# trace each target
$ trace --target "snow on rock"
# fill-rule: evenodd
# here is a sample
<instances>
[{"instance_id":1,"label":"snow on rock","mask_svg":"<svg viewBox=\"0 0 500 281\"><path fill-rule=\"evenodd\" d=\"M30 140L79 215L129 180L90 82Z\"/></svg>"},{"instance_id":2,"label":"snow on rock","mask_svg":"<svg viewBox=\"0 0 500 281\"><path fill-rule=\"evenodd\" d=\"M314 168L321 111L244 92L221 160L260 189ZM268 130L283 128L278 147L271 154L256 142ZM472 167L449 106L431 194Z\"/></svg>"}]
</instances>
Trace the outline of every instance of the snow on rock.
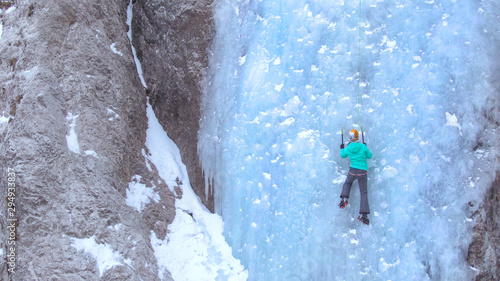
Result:
<instances>
[{"instance_id":1,"label":"snow on rock","mask_svg":"<svg viewBox=\"0 0 500 281\"><path fill-rule=\"evenodd\" d=\"M92 150L87 150L83 153L88 156L92 156L96 158L99 158L96 152Z\"/></svg>"},{"instance_id":2,"label":"snow on rock","mask_svg":"<svg viewBox=\"0 0 500 281\"><path fill-rule=\"evenodd\" d=\"M232 256L231 247L227 244L223 235L224 225L221 217L208 211L191 188L186 168L182 161L179 150L175 144L168 136L158 121L151 106L148 101L147 110L148 124L146 145L150 154L146 156L156 167L161 177L172 191L174 186L179 186L182 191L182 198L176 200L176 215L174 220L168 227L169 232L164 240L159 239L154 231L151 231L151 241L159 266L158 276L162 277L167 269L176 281L191 280L203 281L220 280L230 280L234 281L247 280L248 273L240 262Z\"/></svg>"},{"instance_id":3,"label":"snow on rock","mask_svg":"<svg viewBox=\"0 0 500 281\"><path fill-rule=\"evenodd\" d=\"M116 49L115 45L117 44L115 43L117 42L113 43L110 45L110 49L114 52L113 53L117 54L121 56L123 56L123 53L122 53Z\"/></svg>"},{"instance_id":4,"label":"snow on rock","mask_svg":"<svg viewBox=\"0 0 500 281\"><path fill-rule=\"evenodd\" d=\"M2 115L1 117L0 115L0 123L7 123L10 119L10 117L6 117Z\"/></svg>"},{"instance_id":5,"label":"snow on rock","mask_svg":"<svg viewBox=\"0 0 500 281\"><path fill-rule=\"evenodd\" d=\"M76 125L76 119L80 115L74 115L70 112L68 112L68 114L66 118L66 123L68 124L69 128L68 134L66 136L67 143L68 149L72 152L79 154L80 154L80 150L79 146L78 139L75 129Z\"/></svg>"},{"instance_id":6,"label":"snow on rock","mask_svg":"<svg viewBox=\"0 0 500 281\"><path fill-rule=\"evenodd\" d=\"M112 121L121 117L113 110L109 108L107 108L107 114L111 116L111 117L108 118L109 121Z\"/></svg>"},{"instance_id":7,"label":"snow on rock","mask_svg":"<svg viewBox=\"0 0 500 281\"><path fill-rule=\"evenodd\" d=\"M83 251L89 254L96 260L100 275L101 277L105 271L117 265L122 265L123 259L122 255L112 249L110 245L106 243L102 244L97 243L94 236L90 237L81 239L75 238L71 238L71 245L79 251Z\"/></svg>"},{"instance_id":8,"label":"snow on rock","mask_svg":"<svg viewBox=\"0 0 500 281\"><path fill-rule=\"evenodd\" d=\"M158 266L149 239L149 229L166 229L169 222L173 221L175 215L173 194L166 190L161 202L148 204L148 215L142 215L126 205L126 191L130 177L136 174L155 182L160 180L156 172L148 173L140 149L144 147L147 125L144 88L139 81L128 43L125 21L126 4L119 1L108 1L99 6L87 5L68 0L31 2L30 1L1 1L3 32L0 43L2 96L3 107L0 111L0 135L3 140L0 150L5 167L10 167L23 174L15 180L25 193L34 194L42 202L47 202L54 208L46 208L41 204L32 204L29 197L18 196L15 203L23 206L22 217L41 217L22 226L21 240L33 243L23 243L18 250L30 255L17 259L15 280L97 280L101 272L103 280L157 280ZM108 122L107 106L120 114L123 119ZM115 55L109 48L113 41L124 56ZM17 8L6 15L7 6L15 2ZM123 223L119 231L112 231L108 226ZM119 255L133 259L132 268ZM163 238L165 234L158 230L159 235ZM95 236L95 240L82 239Z\"/></svg>"},{"instance_id":9,"label":"snow on rock","mask_svg":"<svg viewBox=\"0 0 500 281\"><path fill-rule=\"evenodd\" d=\"M146 145L150 153L147 157L157 168L161 177L167 184L172 192L175 192L173 187L177 185L177 180L189 185L189 179L181 158L179 150L174 142L170 139L157 119L151 106L148 102L147 111L147 116L149 121L148 125L147 134Z\"/></svg>"},{"instance_id":10,"label":"snow on rock","mask_svg":"<svg viewBox=\"0 0 500 281\"><path fill-rule=\"evenodd\" d=\"M8 14L14 11L16 8L15 6L13 6L9 7L6 11L5 14Z\"/></svg>"},{"instance_id":11,"label":"snow on rock","mask_svg":"<svg viewBox=\"0 0 500 281\"><path fill-rule=\"evenodd\" d=\"M147 187L146 184L140 183L142 177L138 175L132 176L132 180L129 184L129 187L126 192L127 197L126 200L126 204L132 207L138 211L138 212L142 212L146 205L152 200L156 202L160 202L160 196L154 191L154 187Z\"/></svg>"},{"instance_id":12,"label":"snow on rock","mask_svg":"<svg viewBox=\"0 0 500 281\"><path fill-rule=\"evenodd\" d=\"M144 88L148 88L143 75L143 71L141 63L138 58L136 50L132 42L132 27L133 9L133 5L132 0L130 0L129 4L127 8L127 17L126 24L129 26L127 34L128 35L134 59L139 77L142 84Z\"/></svg>"}]
</instances>

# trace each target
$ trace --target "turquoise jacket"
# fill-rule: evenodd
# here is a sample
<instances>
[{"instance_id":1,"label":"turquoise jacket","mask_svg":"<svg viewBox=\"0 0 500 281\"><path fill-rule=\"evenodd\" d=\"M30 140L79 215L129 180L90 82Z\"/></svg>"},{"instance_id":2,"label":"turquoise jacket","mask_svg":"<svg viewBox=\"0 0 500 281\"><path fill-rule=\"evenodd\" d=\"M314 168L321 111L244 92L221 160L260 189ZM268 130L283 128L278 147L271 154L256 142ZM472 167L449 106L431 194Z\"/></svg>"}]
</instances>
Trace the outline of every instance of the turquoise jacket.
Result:
<instances>
[{"instance_id":1,"label":"turquoise jacket","mask_svg":"<svg viewBox=\"0 0 500 281\"><path fill-rule=\"evenodd\" d=\"M371 159L373 155L371 151L367 147L366 145L361 143L356 142L352 142L344 149L340 149L340 156L343 158L349 157L350 161L350 167L363 170L368 170L368 167L366 159Z\"/></svg>"}]
</instances>

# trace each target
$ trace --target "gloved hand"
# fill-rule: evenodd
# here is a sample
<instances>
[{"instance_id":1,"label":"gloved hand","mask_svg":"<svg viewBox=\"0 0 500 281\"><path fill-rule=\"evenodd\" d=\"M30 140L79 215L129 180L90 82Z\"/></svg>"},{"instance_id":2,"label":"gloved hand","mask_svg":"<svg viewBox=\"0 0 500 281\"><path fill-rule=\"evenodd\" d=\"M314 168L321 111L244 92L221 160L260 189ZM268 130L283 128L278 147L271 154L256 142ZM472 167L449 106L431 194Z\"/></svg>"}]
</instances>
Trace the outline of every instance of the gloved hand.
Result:
<instances>
[{"instance_id":1,"label":"gloved hand","mask_svg":"<svg viewBox=\"0 0 500 281\"><path fill-rule=\"evenodd\" d=\"M341 144L340 147L340 149L344 149L345 145L344 147L344 144Z\"/></svg>"}]
</instances>

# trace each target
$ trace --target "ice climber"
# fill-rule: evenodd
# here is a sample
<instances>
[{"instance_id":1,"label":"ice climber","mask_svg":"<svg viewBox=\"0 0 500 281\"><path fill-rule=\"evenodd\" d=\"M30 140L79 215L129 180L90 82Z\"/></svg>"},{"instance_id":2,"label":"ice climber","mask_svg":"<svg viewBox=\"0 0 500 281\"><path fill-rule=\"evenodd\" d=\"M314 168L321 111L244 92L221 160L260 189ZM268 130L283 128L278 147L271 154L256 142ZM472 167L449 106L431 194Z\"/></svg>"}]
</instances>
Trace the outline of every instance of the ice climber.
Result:
<instances>
[{"instance_id":1,"label":"ice climber","mask_svg":"<svg viewBox=\"0 0 500 281\"><path fill-rule=\"evenodd\" d=\"M359 134L357 130L353 129L349 132L349 137L350 141L346 148L343 143L340 146L340 154L342 158L350 157L350 169L342 189L341 196L340 194L341 200L339 206L342 210L347 205L351 188L354 180L358 180L358 183L360 191L360 214L358 218L363 223L368 225L369 223L368 215L370 212L368 200L367 179L367 173L368 167L366 159L372 159L372 153L368 148L364 142L360 143L359 138Z\"/></svg>"}]
</instances>

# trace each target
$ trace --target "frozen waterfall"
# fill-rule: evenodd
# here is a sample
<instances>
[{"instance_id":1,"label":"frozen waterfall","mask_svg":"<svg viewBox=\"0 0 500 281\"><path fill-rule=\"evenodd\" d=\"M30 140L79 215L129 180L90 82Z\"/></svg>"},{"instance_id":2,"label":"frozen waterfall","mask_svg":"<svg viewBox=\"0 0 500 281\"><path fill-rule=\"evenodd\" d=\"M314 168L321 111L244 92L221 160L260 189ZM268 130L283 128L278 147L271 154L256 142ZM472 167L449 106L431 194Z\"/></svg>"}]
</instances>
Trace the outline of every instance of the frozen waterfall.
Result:
<instances>
[{"instance_id":1,"label":"frozen waterfall","mask_svg":"<svg viewBox=\"0 0 500 281\"><path fill-rule=\"evenodd\" d=\"M341 0L216 0L214 6L217 35L213 43L210 67L203 98L199 151L207 182L207 192L215 192L216 209L224 218L226 239L249 273L249 280L269 281L354 280L471 280L475 273L465 260L474 222L471 217L499 167L498 160L497 129L492 120L500 120L498 109L498 91L491 78L499 47L500 37L495 18L500 12L494 1L452 0L397 0L393 1L375 0L347 1ZM355 182L348 207L341 211L337 206L342 185L350 163L339 156L341 126L347 129L363 127L368 146L375 156L369 161L368 182L371 226L365 226L358 221L359 191Z\"/></svg>"}]
</instances>

